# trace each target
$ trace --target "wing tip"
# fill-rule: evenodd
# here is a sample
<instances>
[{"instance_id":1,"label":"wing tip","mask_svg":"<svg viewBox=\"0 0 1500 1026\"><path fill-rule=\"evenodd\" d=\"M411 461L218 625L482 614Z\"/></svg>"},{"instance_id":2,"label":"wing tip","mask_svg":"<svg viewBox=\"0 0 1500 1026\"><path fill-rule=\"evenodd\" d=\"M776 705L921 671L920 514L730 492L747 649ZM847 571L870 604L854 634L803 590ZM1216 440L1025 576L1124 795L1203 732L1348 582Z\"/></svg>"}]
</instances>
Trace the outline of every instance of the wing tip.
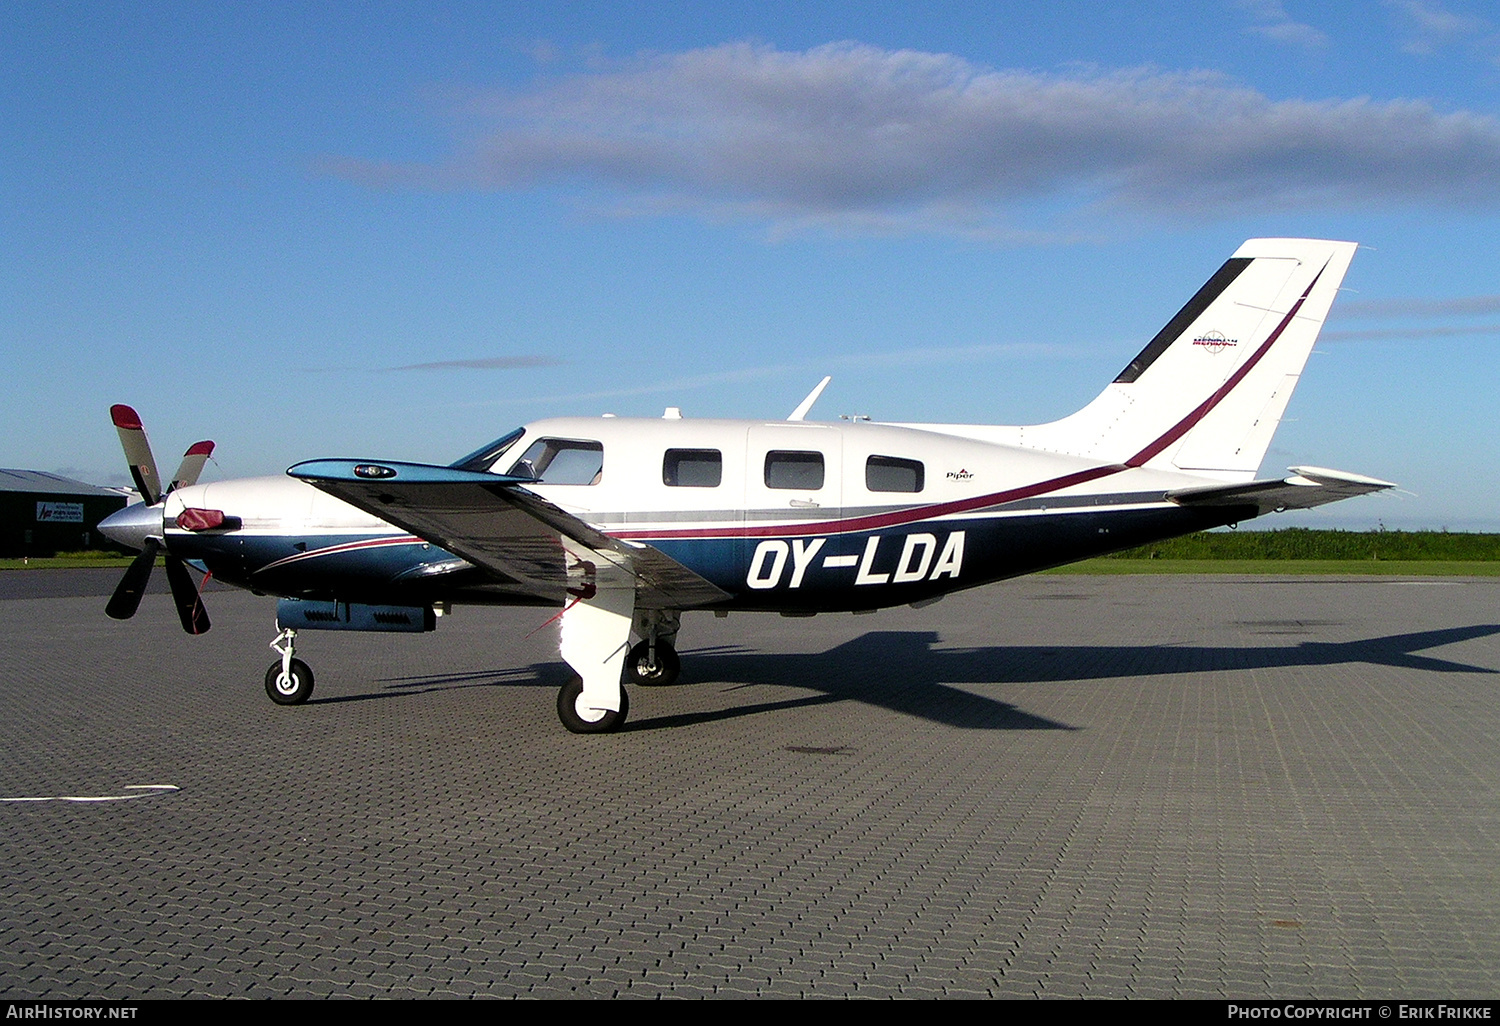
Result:
<instances>
[{"instance_id":1,"label":"wing tip","mask_svg":"<svg viewBox=\"0 0 1500 1026\"><path fill-rule=\"evenodd\" d=\"M1400 487L1392 482L1351 472L1312 466L1297 466L1287 468L1292 474L1320 484L1329 483L1363 486L1376 491Z\"/></svg>"}]
</instances>

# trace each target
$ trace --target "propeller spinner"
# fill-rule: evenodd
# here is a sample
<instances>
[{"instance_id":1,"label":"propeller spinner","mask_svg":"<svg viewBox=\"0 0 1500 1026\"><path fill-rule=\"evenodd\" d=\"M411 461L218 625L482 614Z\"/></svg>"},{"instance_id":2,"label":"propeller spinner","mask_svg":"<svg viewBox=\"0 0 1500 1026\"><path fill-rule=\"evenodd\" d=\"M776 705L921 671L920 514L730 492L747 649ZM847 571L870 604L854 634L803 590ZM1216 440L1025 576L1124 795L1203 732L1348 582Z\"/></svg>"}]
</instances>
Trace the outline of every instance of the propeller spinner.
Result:
<instances>
[{"instance_id":1,"label":"propeller spinner","mask_svg":"<svg viewBox=\"0 0 1500 1026\"><path fill-rule=\"evenodd\" d=\"M140 549L140 553L127 569L106 607L106 614L115 619L129 619L136 613L158 555L163 552L169 585L185 632L196 635L207 632L212 626L185 562L166 549L164 537L165 495L176 489L194 484L215 447L211 441L197 442L188 449L166 492L162 491L156 464L139 417L129 405L111 406L111 418L119 434L131 474L144 501L119 511L99 523L99 531L122 545Z\"/></svg>"}]
</instances>

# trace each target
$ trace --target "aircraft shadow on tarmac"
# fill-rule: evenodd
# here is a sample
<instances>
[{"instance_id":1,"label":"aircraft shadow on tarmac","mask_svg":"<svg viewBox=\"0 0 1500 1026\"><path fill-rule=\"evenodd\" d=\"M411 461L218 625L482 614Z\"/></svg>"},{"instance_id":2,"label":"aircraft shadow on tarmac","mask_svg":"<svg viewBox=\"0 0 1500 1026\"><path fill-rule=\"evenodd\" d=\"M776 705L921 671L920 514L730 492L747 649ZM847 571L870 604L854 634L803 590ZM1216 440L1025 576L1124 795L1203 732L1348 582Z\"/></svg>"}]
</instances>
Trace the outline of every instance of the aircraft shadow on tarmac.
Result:
<instances>
[{"instance_id":1,"label":"aircraft shadow on tarmac","mask_svg":"<svg viewBox=\"0 0 1500 1026\"><path fill-rule=\"evenodd\" d=\"M1497 674L1500 670L1419 654L1428 649L1500 634L1500 625L1474 625L1342 642L1300 641L1294 644L1255 646L1127 645L1081 646L1062 645L943 648L937 631L873 631L821 653L762 653L735 645L684 651L685 683L728 683L731 692L755 685L793 686L819 692L808 696L628 722L626 731L668 728L845 701L857 701L957 727L1000 730L1077 729L952 685L1039 684L1253 669L1369 664L1434 673ZM382 692L320 700L326 702L356 701L467 687L559 686L566 671L560 664L544 663L511 669L381 679ZM1307 623L1287 623L1271 633L1292 633Z\"/></svg>"}]
</instances>

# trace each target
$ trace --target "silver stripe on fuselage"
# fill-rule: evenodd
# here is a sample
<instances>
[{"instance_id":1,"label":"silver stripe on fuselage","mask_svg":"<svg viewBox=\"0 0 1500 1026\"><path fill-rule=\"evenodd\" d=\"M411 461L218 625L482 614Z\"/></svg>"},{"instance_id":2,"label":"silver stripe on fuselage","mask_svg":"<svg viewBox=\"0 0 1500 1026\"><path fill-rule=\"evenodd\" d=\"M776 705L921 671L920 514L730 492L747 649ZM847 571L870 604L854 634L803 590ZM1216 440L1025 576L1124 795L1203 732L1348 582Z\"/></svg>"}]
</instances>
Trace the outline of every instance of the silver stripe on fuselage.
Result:
<instances>
[{"instance_id":1,"label":"silver stripe on fuselage","mask_svg":"<svg viewBox=\"0 0 1500 1026\"><path fill-rule=\"evenodd\" d=\"M818 523L817 510L805 508L787 509L615 512L579 514L582 518L600 529L642 529L658 525L677 524L696 527L732 526L751 523L758 524L786 521L795 524ZM1162 505L1164 494L1160 489L1150 491L1067 496L1046 496L1003 502L963 514L968 517L978 512L985 515L1035 510L1058 511L1106 506L1117 508ZM860 519L920 509L928 502L899 505L846 507L828 506L828 512L838 512L838 518L826 521L831 524L843 520Z\"/></svg>"}]
</instances>

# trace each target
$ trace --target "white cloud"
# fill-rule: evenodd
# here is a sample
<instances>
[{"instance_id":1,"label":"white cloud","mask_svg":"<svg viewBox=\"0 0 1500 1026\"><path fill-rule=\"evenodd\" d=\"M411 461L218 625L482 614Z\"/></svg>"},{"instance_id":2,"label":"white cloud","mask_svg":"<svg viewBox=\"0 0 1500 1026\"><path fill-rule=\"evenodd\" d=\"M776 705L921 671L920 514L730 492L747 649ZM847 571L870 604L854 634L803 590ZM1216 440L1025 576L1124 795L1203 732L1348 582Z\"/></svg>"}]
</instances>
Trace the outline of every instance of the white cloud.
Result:
<instances>
[{"instance_id":1,"label":"white cloud","mask_svg":"<svg viewBox=\"0 0 1500 1026\"><path fill-rule=\"evenodd\" d=\"M1478 294L1465 296L1437 297L1396 297L1385 299L1353 299L1336 304L1330 319L1332 323L1341 324L1347 321L1446 321L1500 313L1500 294ZM1403 326L1324 330L1320 338L1325 341L1383 341L1456 338L1477 336L1500 337L1500 324L1446 323L1417 324Z\"/></svg>"},{"instance_id":2,"label":"white cloud","mask_svg":"<svg viewBox=\"0 0 1500 1026\"><path fill-rule=\"evenodd\" d=\"M533 355L471 359L460 359L421 363L385 368L389 372L408 371L464 369L477 369L482 370L532 368L560 366L562 362L552 357Z\"/></svg>"},{"instance_id":3,"label":"white cloud","mask_svg":"<svg viewBox=\"0 0 1500 1026\"><path fill-rule=\"evenodd\" d=\"M1312 50L1327 47L1330 41L1326 34L1310 25L1296 21L1289 16L1280 0L1237 0L1236 6L1248 12L1256 22L1245 31L1280 43Z\"/></svg>"},{"instance_id":4,"label":"white cloud","mask_svg":"<svg viewBox=\"0 0 1500 1026\"><path fill-rule=\"evenodd\" d=\"M1474 336L1500 336L1500 325L1447 326L1377 329L1341 330L1324 330L1320 336L1321 341L1368 341L1429 339Z\"/></svg>"},{"instance_id":5,"label":"white cloud","mask_svg":"<svg viewBox=\"0 0 1500 1026\"><path fill-rule=\"evenodd\" d=\"M1368 300L1353 300L1339 303L1335 310L1341 316L1351 318L1393 317L1408 318L1466 316L1500 313L1500 294L1478 295L1438 298L1403 298Z\"/></svg>"},{"instance_id":6,"label":"white cloud","mask_svg":"<svg viewBox=\"0 0 1500 1026\"><path fill-rule=\"evenodd\" d=\"M642 385L554 395L515 395L502 398L455 404L455 408L486 408L543 404L667 393L685 393L715 385L744 383L771 379L804 377L811 382L814 376L849 366L864 371L874 366L893 367L919 366L924 367L950 363L969 365L985 362L1069 357L1072 353L1065 347L1043 343L1001 343L996 344L949 347L920 347L895 351L822 356L799 362L751 367L652 381Z\"/></svg>"},{"instance_id":7,"label":"white cloud","mask_svg":"<svg viewBox=\"0 0 1500 1026\"><path fill-rule=\"evenodd\" d=\"M628 211L669 211L770 224L774 230L934 231L1026 240L1029 232L1076 234L1104 211L1161 217L1205 219L1270 209L1411 204L1494 207L1500 199L1500 121L1468 111L1441 112L1420 101L1274 99L1210 73L1170 73L1149 69L1065 75L983 69L954 56L839 43L799 53L739 43L647 58L609 70L541 81L530 91L502 91L473 96L465 112L477 127L474 139L443 165L333 161L327 170L365 183L401 187L508 190L579 185Z\"/></svg>"},{"instance_id":8,"label":"white cloud","mask_svg":"<svg viewBox=\"0 0 1500 1026\"><path fill-rule=\"evenodd\" d=\"M1490 35L1494 28L1489 22L1481 18L1453 13L1434 0L1384 0L1386 6L1397 14L1399 24L1405 34L1401 49L1416 55L1429 56L1452 44L1470 41Z\"/></svg>"}]
</instances>

